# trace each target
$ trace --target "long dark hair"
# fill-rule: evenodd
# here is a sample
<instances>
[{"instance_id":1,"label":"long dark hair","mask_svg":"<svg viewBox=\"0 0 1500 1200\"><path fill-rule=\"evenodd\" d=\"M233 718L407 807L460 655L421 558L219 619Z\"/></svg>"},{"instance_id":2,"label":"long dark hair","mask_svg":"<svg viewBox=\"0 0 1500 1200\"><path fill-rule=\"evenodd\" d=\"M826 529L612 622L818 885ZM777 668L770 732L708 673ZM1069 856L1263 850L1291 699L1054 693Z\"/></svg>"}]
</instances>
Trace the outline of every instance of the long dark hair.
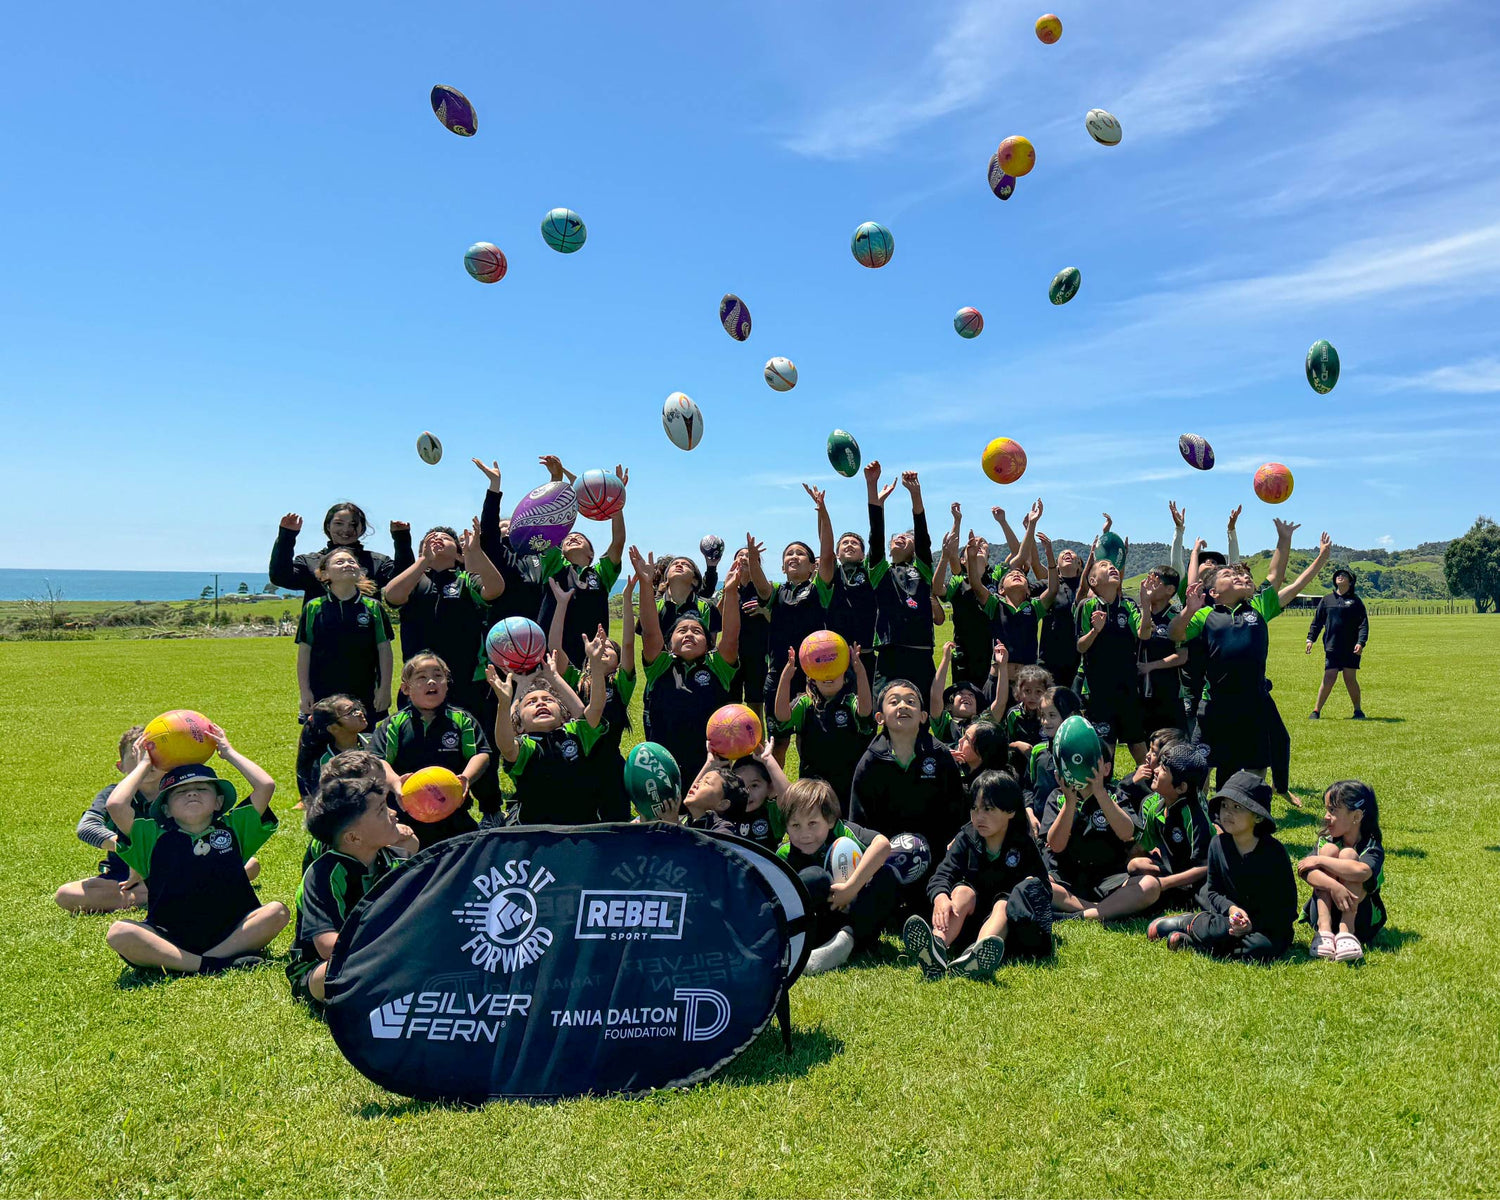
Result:
<instances>
[{"instance_id":1,"label":"long dark hair","mask_svg":"<svg viewBox=\"0 0 1500 1200\"><path fill-rule=\"evenodd\" d=\"M323 523L323 529L325 537L329 537L332 518L340 512L348 512L352 514L358 524L359 530L355 540L361 539L369 531L369 524L365 513L356 503L345 501L335 502L327 511Z\"/></svg>"},{"instance_id":2,"label":"long dark hair","mask_svg":"<svg viewBox=\"0 0 1500 1200\"><path fill-rule=\"evenodd\" d=\"M1008 813L1011 818L1003 841L1009 842L1018 836L1030 836L1029 822L1025 818L1025 797L1019 782L1009 770L985 769L976 776L969 786L970 806L980 803L1001 812Z\"/></svg>"},{"instance_id":3,"label":"long dark hair","mask_svg":"<svg viewBox=\"0 0 1500 1200\"><path fill-rule=\"evenodd\" d=\"M1325 793L1325 800L1352 811L1357 811L1362 814L1358 838L1362 842L1372 838L1383 845L1383 838L1379 822L1378 802L1373 788L1364 782L1356 780L1343 780L1332 783Z\"/></svg>"}]
</instances>

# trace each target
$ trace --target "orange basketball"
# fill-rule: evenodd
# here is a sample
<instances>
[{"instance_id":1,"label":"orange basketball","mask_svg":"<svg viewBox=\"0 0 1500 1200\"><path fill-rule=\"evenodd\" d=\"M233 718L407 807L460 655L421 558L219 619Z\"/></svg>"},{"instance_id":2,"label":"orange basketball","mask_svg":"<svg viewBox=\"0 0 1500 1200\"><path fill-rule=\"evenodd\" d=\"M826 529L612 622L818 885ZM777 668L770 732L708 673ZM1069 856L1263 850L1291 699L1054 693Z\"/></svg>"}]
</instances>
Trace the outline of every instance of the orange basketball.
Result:
<instances>
[{"instance_id":1,"label":"orange basketball","mask_svg":"<svg viewBox=\"0 0 1500 1200\"><path fill-rule=\"evenodd\" d=\"M173 710L156 717L145 726L144 737L149 758L155 767L162 770L170 770L180 766L205 763L215 753L216 743L209 730L210 722L204 715L191 710Z\"/></svg>"},{"instance_id":2,"label":"orange basketball","mask_svg":"<svg viewBox=\"0 0 1500 1200\"><path fill-rule=\"evenodd\" d=\"M741 704L730 704L720 708L711 715L707 723L707 738L710 749L715 755L733 761L749 755L762 740L762 723L752 710Z\"/></svg>"},{"instance_id":3,"label":"orange basketball","mask_svg":"<svg viewBox=\"0 0 1500 1200\"><path fill-rule=\"evenodd\" d=\"M456 774L444 767L430 767L416 771L402 784L401 807L413 819L427 824L439 821L454 813L464 801L463 783Z\"/></svg>"},{"instance_id":4,"label":"orange basketball","mask_svg":"<svg viewBox=\"0 0 1500 1200\"><path fill-rule=\"evenodd\" d=\"M1284 464L1272 462L1262 465L1257 471L1254 478L1254 490L1258 498L1269 504L1280 504L1289 498L1293 491L1294 481L1292 473Z\"/></svg>"},{"instance_id":5,"label":"orange basketball","mask_svg":"<svg viewBox=\"0 0 1500 1200\"><path fill-rule=\"evenodd\" d=\"M850 652L848 644L842 636L830 630L820 630L809 634L803 641L799 650L799 663L805 675L814 681L829 681L842 678L849 668Z\"/></svg>"}]
</instances>

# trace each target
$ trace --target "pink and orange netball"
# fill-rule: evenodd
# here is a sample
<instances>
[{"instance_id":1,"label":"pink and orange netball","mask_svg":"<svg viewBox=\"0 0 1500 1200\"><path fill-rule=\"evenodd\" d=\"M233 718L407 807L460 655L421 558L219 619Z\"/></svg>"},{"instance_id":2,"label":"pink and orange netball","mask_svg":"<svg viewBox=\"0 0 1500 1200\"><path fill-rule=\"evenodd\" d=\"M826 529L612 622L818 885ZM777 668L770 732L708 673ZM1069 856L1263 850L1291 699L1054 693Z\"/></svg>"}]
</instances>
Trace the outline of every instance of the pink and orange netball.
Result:
<instances>
[{"instance_id":1,"label":"pink and orange netball","mask_svg":"<svg viewBox=\"0 0 1500 1200\"><path fill-rule=\"evenodd\" d=\"M1284 464L1270 462L1261 466L1257 471L1254 478L1254 491L1258 498L1269 504L1281 504L1292 495L1294 483L1292 472Z\"/></svg>"},{"instance_id":2,"label":"pink and orange netball","mask_svg":"<svg viewBox=\"0 0 1500 1200\"><path fill-rule=\"evenodd\" d=\"M760 720L752 710L741 704L730 704L720 708L711 715L707 723L707 738L709 747L713 754L732 762L751 754L762 739L762 728Z\"/></svg>"}]
</instances>

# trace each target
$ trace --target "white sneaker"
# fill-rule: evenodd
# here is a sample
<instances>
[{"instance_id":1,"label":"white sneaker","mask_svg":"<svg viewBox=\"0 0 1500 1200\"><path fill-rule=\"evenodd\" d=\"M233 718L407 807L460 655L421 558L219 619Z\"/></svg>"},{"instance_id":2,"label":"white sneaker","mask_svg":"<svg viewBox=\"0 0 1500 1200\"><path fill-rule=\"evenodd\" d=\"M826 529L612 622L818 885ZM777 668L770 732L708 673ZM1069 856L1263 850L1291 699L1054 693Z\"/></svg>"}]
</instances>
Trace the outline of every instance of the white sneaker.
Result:
<instances>
[{"instance_id":1,"label":"white sneaker","mask_svg":"<svg viewBox=\"0 0 1500 1200\"><path fill-rule=\"evenodd\" d=\"M1352 962L1361 960L1363 956L1363 949L1357 937L1351 933L1339 933L1334 940L1336 945L1332 956L1335 962Z\"/></svg>"},{"instance_id":2,"label":"white sneaker","mask_svg":"<svg viewBox=\"0 0 1500 1200\"><path fill-rule=\"evenodd\" d=\"M1312 957L1332 960L1335 956L1336 942L1334 935L1318 932L1313 937L1309 952Z\"/></svg>"}]
</instances>

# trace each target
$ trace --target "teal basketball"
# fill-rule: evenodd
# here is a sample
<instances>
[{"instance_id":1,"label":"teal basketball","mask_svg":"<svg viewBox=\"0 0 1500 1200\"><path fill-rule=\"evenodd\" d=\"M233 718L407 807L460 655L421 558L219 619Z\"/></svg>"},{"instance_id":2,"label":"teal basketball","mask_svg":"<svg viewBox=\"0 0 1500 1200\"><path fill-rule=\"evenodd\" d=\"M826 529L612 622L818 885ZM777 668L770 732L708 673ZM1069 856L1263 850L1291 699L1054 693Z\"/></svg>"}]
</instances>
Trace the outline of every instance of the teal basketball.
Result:
<instances>
[{"instance_id":1,"label":"teal basketball","mask_svg":"<svg viewBox=\"0 0 1500 1200\"><path fill-rule=\"evenodd\" d=\"M586 241L587 233L584 223L576 212L565 208L555 208L546 214L541 224L541 233L547 245L559 253L570 254L581 248Z\"/></svg>"},{"instance_id":2,"label":"teal basketball","mask_svg":"<svg viewBox=\"0 0 1500 1200\"><path fill-rule=\"evenodd\" d=\"M894 242L891 232L884 226L874 222L865 222L856 229L851 242L851 250L858 263L868 268L878 268L887 264L893 256Z\"/></svg>"}]
</instances>

